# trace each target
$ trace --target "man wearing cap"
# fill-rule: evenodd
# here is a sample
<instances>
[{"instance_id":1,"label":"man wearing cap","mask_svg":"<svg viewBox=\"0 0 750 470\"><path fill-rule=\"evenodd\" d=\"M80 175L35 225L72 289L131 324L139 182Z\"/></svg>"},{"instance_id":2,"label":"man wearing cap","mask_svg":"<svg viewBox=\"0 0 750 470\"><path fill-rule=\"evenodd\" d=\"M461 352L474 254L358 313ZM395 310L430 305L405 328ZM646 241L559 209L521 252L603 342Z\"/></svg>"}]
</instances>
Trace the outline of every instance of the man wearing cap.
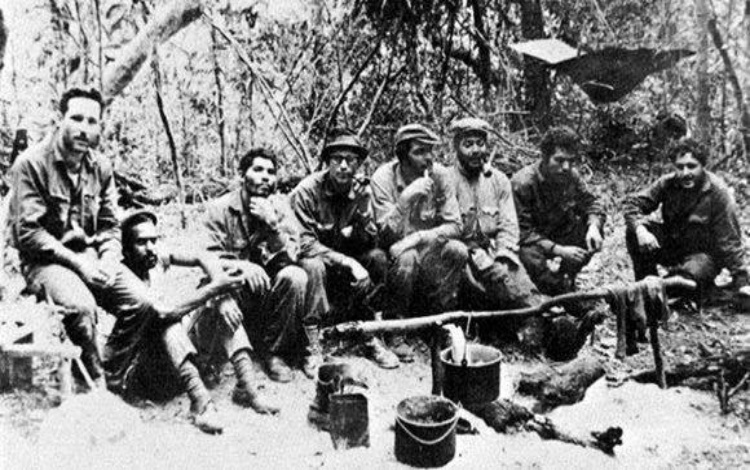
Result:
<instances>
[{"instance_id":1,"label":"man wearing cap","mask_svg":"<svg viewBox=\"0 0 750 470\"><path fill-rule=\"evenodd\" d=\"M441 142L436 134L421 124L409 124L400 128L395 135L396 160L383 164L373 175L371 183L375 216L383 245L389 248L392 264L387 280L387 303L384 314L388 318L402 318L410 314L431 314L449 309L455 305L458 288L468 255L465 245L456 239L461 235L462 223L454 188L446 168L434 161L434 149ZM405 360L411 355L407 347L393 350Z\"/></svg>"},{"instance_id":2,"label":"man wearing cap","mask_svg":"<svg viewBox=\"0 0 750 470\"><path fill-rule=\"evenodd\" d=\"M709 151L693 139L685 138L672 143L667 151L675 170L662 177L651 186L625 200L626 239L628 251L632 260L636 280L657 274L657 264L661 264L670 269L671 274L694 280L702 291L713 286L714 279L722 268L727 268L733 278L733 285L739 296L750 297L744 247L734 199L727 185L721 178L705 169ZM662 223L650 220L646 217L661 207Z\"/></svg>"},{"instance_id":3,"label":"man wearing cap","mask_svg":"<svg viewBox=\"0 0 750 470\"><path fill-rule=\"evenodd\" d=\"M304 270L297 265L300 227L285 196L276 193L278 161L276 154L264 148L257 148L251 150L240 159L239 171L243 178L242 187L208 204L204 225L205 248L220 254L224 268L242 275L247 283L240 289L219 301L217 307L223 318L229 318L234 326L244 325L255 350L264 361L269 377L274 381L287 382L293 380L292 371L287 362L301 359L303 368L308 367L304 364L312 358L304 353L307 343L302 326L306 308L305 301L308 279Z\"/></svg>"},{"instance_id":4,"label":"man wearing cap","mask_svg":"<svg viewBox=\"0 0 750 470\"><path fill-rule=\"evenodd\" d=\"M237 383L232 397L236 403L254 408L258 413L274 413L279 410L263 404L252 387L252 362L249 354L250 343L242 325L232 325L230 318L218 318L218 312L207 303L240 287L245 279L223 271L217 256L208 252L193 253L185 249L164 251L157 249L157 216L151 212L143 210L130 215L121 223L123 263L143 281L143 288L150 301L147 306L136 304L121 305L113 312L116 321L105 346L104 361L109 389L125 395L141 395L156 398L166 398L174 392L186 391L190 400L192 421L198 428L208 433L221 433L224 427L196 366L197 350L188 335L188 325L194 325L191 331L193 340L205 349L222 348L234 366ZM207 283L175 300L165 298L170 286L166 278L167 271L173 266L200 266L209 279ZM180 388L174 387L177 377L181 384Z\"/></svg>"},{"instance_id":5,"label":"man wearing cap","mask_svg":"<svg viewBox=\"0 0 750 470\"><path fill-rule=\"evenodd\" d=\"M347 311L347 317L356 312L364 313L364 319L372 319L373 311L371 300L384 285L388 264L387 255L378 245L378 233L373 216L370 193L366 180L356 173L368 153L355 133L345 129L336 129L329 137L321 153L321 160L328 167L303 179L290 196L293 209L302 226L300 263L309 275L308 296L308 313L303 323L312 348L310 355L320 357L319 328L321 320L329 316L332 304ZM366 341L367 353L382 368L398 368L398 358L384 347L378 338L373 336ZM304 371L312 378L315 371L312 369Z\"/></svg>"},{"instance_id":6,"label":"man wearing cap","mask_svg":"<svg viewBox=\"0 0 750 470\"><path fill-rule=\"evenodd\" d=\"M472 302L472 309L529 307L541 303L544 299L531 280L518 257L518 246L519 232L511 185L507 177L489 164L487 143L490 126L486 121L476 118L463 118L454 122L451 127L454 136L453 143L457 159L450 171L454 182L459 206L463 220L462 240L469 248L469 268L467 272L466 293L463 297Z\"/></svg>"},{"instance_id":7,"label":"man wearing cap","mask_svg":"<svg viewBox=\"0 0 750 470\"><path fill-rule=\"evenodd\" d=\"M542 138L541 147L541 160L520 170L511 179L520 231L520 258L530 276L541 292L550 295L558 295L575 289L575 277L589 261L594 253L601 250L603 241L604 210L597 197L591 193L575 168L579 137L568 127L556 127L548 130Z\"/></svg>"}]
</instances>

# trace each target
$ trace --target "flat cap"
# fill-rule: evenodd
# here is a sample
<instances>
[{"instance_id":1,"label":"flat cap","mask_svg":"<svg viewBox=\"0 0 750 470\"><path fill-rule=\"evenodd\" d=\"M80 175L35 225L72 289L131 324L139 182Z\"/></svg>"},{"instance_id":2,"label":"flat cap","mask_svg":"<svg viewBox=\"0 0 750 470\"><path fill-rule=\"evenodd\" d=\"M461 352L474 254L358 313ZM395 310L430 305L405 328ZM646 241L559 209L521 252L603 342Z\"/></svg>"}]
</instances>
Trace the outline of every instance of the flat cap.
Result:
<instances>
[{"instance_id":1,"label":"flat cap","mask_svg":"<svg viewBox=\"0 0 750 470\"><path fill-rule=\"evenodd\" d=\"M136 223L136 221L142 221L144 218L150 221L156 226L158 219L155 213L146 209L139 209L129 214L122 220L121 225L122 228L128 228Z\"/></svg>"},{"instance_id":2,"label":"flat cap","mask_svg":"<svg viewBox=\"0 0 750 470\"><path fill-rule=\"evenodd\" d=\"M356 134L352 133L338 133L329 137L324 145L321 153L321 157L323 160L327 160L331 152L337 149L348 149L353 151L362 159L366 158L368 154L367 149L362 144Z\"/></svg>"},{"instance_id":3,"label":"flat cap","mask_svg":"<svg viewBox=\"0 0 750 470\"><path fill-rule=\"evenodd\" d=\"M464 118L458 119L452 122L450 126L450 130L456 137L467 133L473 132L480 133L487 137L491 129L489 123L482 119L471 117L466 117Z\"/></svg>"},{"instance_id":4,"label":"flat cap","mask_svg":"<svg viewBox=\"0 0 750 470\"><path fill-rule=\"evenodd\" d=\"M425 126L420 124L409 124L399 128L395 135L395 145L411 140L415 140L421 143L433 145L437 145L441 143L439 136L431 130Z\"/></svg>"}]
</instances>

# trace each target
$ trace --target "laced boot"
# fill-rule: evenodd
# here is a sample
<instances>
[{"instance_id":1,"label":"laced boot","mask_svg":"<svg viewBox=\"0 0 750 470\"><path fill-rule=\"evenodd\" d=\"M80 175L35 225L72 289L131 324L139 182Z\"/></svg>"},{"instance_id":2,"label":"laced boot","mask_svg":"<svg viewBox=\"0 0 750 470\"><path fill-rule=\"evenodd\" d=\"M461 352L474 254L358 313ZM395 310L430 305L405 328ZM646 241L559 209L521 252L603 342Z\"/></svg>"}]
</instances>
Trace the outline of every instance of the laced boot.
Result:
<instances>
[{"instance_id":1,"label":"laced boot","mask_svg":"<svg viewBox=\"0 0 750 470\"><path fill-rule=\"evenodd\" d=\"M400 366L399 358L392 351L387 348L377 336L372 336L367 339L365 345L368 357L380 367L384 369L394 369Z\"/></svg>"},{"instance_id":2,"label":"laced boot","mask_svg":"<svg viewBox=\"0 0 750 470\"><path fill-rule=\"evenodd\" d=\"M201 412L193 411L191 419L193 424L202 431L208 434L221 434L224 428L224 424L213 401L210 401Z\"/></svg>"},{"instance_id":3,"label":"laced boot","mask_svg":"<svg viewBox=\"0 0 750 470\"><path fill-rule=\"evenodd\" d=\"M315 378L318 369L322 362L322 348L320 342L320 331L318 325L306 325L304 328L308 343L306 350L306 354L303 359L302 369L305 376L311 379Z\"/></svg>"},{"instance_id":4,"label":"laced boot","mask_svg":"<svg viewBox=\"0 0 750 470\"><path fill-rule=\"evenodd\" d=\"M252 387L252 361L247 351L242 350L234 354L231 361L234 367L237 383L233 391L232 398L233 402L241 406L251 408L260 414L277 414L280 410L276 407L266 403Z\"/></svg>"}]
</instances>

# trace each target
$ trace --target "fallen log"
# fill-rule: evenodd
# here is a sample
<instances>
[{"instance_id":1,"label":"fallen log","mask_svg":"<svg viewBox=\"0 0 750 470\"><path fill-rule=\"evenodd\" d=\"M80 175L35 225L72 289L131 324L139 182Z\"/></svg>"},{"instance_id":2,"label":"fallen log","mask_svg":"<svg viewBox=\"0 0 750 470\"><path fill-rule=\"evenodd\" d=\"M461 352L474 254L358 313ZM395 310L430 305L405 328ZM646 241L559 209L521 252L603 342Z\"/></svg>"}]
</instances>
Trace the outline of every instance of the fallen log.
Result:
<instances>
[{"instance_id":1,"label":"fallen log","mask_svg":"<svg viewBox=\"0 0 750 470\"><path fill-rule=\"evenodd\" d=\"M521 373L517 389L519 393L537 398L540 402L538 407L534 407L536 412L543 412L561 405L577 403L583 398L588 387L605 374L605 370L602 364L596 359L592 357L583 357L557 367L547 366L529 373Z\"/></svg>"},{"instance_id":2,"label":"fallen log","mask_svg":"<svg viewBox=\"0 0 750 470\"><path fill-rule=\"evenodd\" d=\"M597 449L609 455L614 455L614 448L622 443L622 429L618 427L611 427L603 432L592 432L590 437L577 436L555 425L550 419L536 414L524 407L509 400L503 399L484 404L466 407L467 410L484 420L486 424L501 433L513 433L521 430L535 432L544 440L555 440L576 445L583 447Z\"/></svg>"}]
</instances>

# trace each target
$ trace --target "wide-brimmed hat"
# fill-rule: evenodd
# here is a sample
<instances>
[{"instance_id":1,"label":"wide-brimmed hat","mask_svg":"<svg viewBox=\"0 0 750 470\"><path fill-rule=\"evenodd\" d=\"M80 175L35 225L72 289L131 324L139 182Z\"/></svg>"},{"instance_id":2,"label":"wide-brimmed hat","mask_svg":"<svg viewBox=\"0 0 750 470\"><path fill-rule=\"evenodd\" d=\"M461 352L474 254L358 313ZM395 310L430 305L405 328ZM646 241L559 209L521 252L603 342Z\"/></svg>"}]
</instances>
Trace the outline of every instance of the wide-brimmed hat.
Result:
<instances>
[{"instance_id":1,"label":"wide-brimmed hat","mask_svg":"<svg viewBox=\"0 0 750 470\"><path fill-rule=\"evenodd\" d=\"M360 159L365 159L368 154L368 150L364 147L356 134L352 133L338 133L327 139L321 152L321 158L323 161L327 161L329 156L334 150L341 149L345 149L353 151L358 155Z\"/></svg>"}]
</instances>

